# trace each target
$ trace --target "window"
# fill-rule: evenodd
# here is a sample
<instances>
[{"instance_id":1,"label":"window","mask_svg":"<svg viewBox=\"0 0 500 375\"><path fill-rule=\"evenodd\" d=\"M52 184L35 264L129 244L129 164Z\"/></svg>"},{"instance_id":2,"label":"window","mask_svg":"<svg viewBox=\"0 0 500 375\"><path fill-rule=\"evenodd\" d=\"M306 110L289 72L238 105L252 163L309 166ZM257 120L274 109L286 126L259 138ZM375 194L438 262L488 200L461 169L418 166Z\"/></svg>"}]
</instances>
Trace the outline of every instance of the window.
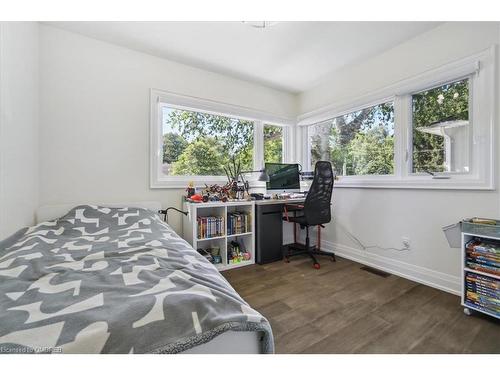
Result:
<instances>
[{"instance_id":1,"label":"window","mask_svg":"<svg viewBox=\"0 0 500 375\"><path fill-rule=\"evenodd\" d=\"M339 116L325 122L308 127L309 135L310 153L309 158L311 162L310 168L312 168L318 160L326 160L331 161L336 174L345 176L356 175L389 175L394 173L394 107L391 101Z\"/></svg>"},{"instance_id":2,"label":"window","mask_svg":"<svg viewBox=\"0 0 500 375\"><path fill-rule=\"evenodd\" d=\"M251 109L207 100L168 93L157 89L151 89L151 110L150 133L151 140L150 155L150 188L185 188L191 181L198 187L203 187L207 184L224 184L228 180L224 169L234 160L240 164L241 171L261 170L265 161L291 162L289 127L294 121ZM250 173L245 176L253 186L260 186L257 173Z\"/></svg>"},{"instance_id":3,"label":"window","mask_svg":"<svg viewBox=\"0 0 500 375\"><path fill-rule=\"evenodd\" d=\"M284 158L283 149L283 128L279 126L265 124L263 129L264 137L264 163L279 163L283 162Z\"/></svg>"},{"instance_id":4,"label":"window","mask_svg":"<svg viewBox=\"0 0 500 375\"><path fill-rule=\"evenodd\" d=\"M224 175L224 167L234 158L240 162L242 170L253 170L253 154L254 124L250 121L205 113L176 109L166 106L162 106L163 153L162 170L163 174L173 176L215 176Z\"/></svg>"},{"instance_id":5,"label":"window","mask_svg":"<svg viewBox=\"0 0 500 375\"><path fill-rule=\"evenodd\" d=\"M412 155L412 173L425 172L469 172L469 130L470 126L469 115L469 79L464 79L420 92L412 96L412 144L413 148Z\"/></svg>"},{"instance_id":6,"label":"window","mask_svg":"<svg viewBox=\"0 0 500 375\"><path fill-rule=\"evenodd\" d=\"M317 160L330 160L340 180L335 183L339 187L368 187L454 189L494 189L494 160L495 141L493 130L497 120L495 113L495 75L496 57L495 46L488 50L435 69L349 101L334 103L325 108L300 116L298 122L299 127L297 144L303 145L300 151L303 165L312 169Z\"/></svg>"}]
</instances>

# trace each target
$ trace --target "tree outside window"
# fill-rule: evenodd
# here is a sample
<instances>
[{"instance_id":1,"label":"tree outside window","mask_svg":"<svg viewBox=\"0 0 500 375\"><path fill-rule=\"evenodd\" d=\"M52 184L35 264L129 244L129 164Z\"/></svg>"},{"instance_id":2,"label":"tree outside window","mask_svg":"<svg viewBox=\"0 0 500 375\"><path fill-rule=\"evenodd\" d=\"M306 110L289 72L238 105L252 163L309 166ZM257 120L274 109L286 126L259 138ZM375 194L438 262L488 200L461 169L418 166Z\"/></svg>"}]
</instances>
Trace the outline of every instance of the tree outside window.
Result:
<instances>
[{"instance_id":1,"label":"tree outside window","mask_svg":"<svg viewBox=\"0 0 500 375\"><path fill-rule=\"evenodd\" d=\"M162 118L163 128L163 161L162 170L165 175L186 175L215 176L224 175L223 167L234 157L241 161L242 170L253 170L253 122L249 121L204 113L174 109L163 106Z\"/></svg>"},{"instance_id":2,"label":"tree outside window","mask_svg":"<svg viewBox=\"0 0 500 375\"><path fill-rule=\"evenodd\" d=\"M352 175L388 175L394 173L394 109L393 102L387 102L340 116L328 121L309 127L308 131L310 142L310 149L311 169L318 160L326 160L331 161L336 174L345 176Z\"/></svg>"},{"instance_id":3,"label":"tree outside window","mask_svg":"<svg viewBox=\"0 0 500 375\"><path fill-rule=\"evenodd\" d=\"M264 163L283 163L283 128L279 126L269 125L265 124L263 129L264 135Z\"/></svg>"}]
</instances>

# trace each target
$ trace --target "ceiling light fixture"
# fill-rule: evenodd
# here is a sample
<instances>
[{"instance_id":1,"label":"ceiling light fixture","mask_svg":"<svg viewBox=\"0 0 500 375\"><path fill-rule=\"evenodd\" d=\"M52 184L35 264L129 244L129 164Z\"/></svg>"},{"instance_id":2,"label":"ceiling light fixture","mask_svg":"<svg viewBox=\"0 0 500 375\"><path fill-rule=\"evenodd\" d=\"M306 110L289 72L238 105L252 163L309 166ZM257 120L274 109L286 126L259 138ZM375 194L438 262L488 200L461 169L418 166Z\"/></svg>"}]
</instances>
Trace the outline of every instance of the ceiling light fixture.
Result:
<instances>
[{"instance_id":1,"label":"ceiling light fixture","mask_svg":"<svg viewBox=\"0 0 500 375\"><path fill-rule=\"evenodd\" d=\"M271 27L277 24L279 22L267 21L243 21L241 22L251 27L256 28L263 29Z\"/></svg>"}]
</instances>

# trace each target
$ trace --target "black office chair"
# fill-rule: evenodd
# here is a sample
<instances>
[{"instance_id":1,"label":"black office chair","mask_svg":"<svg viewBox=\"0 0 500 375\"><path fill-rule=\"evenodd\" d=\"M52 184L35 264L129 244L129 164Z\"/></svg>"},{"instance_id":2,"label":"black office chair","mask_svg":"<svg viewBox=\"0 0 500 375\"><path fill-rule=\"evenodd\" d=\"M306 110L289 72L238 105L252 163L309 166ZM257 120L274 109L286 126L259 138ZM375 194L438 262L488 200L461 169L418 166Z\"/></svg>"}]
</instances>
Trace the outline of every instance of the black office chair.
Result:
<instances>
[{"instance_id":1,"label":"black office chair","mask_svg":"<svg viewBox=\"0 0 500 375\"><path fill-rule=\"evenodd\" d=\"M312 258L314 268L319 269L320 265L316 259L315 255L326 255L331 257L332 261L336 261L334 253L326 252L320 250L321 230L325 224L331 222L331 200L334 181L334 176L331 163L327 161L318 161L315 166L314 177L305 201L303 205L285 204L283 220L294 223L294 243L287 246L284 256L285 261L289 263L289 258L296 255L307 254ZM310 247L309 227L318 225L318 235L317 246ZM297 243L296 236L296 224L300 225L302 229L306 228L306 244ZM289 215L290 210L294 212L294 216ZM299 216L296 215L299 211Z\"/></svg>"}]
</instances>

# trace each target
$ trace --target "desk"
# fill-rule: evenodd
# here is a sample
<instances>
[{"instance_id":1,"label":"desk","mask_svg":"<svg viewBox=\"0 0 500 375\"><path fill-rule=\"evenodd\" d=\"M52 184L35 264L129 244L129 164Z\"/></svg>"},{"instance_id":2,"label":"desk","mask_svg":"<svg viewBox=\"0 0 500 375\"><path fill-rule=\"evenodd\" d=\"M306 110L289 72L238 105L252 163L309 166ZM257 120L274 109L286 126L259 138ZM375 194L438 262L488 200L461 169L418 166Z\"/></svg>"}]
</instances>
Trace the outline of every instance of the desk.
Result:
<instances>
[{"instance_id":1,"label":"desk","mask_svg":"<svg viewBox=\"0 0 500 375\"><path fill-rule=\"evenodd\" d=\"M263 264L281 260L283 257L282 247L283 249L283 222L282 215L284 204L299 204L304 202L306 198L299 198L297 199L279 199L259 200L255 201L255 234L256 244L255 242L256 262L259 264Z\"/></svg>"},{"instance_id":2,"label":"desk","mask_svg":"<svg viewBox=\"0 0 500 375\"><path fill-rule=\"evenodd\" d=\"M255 203L256 206L265 205L282 204L280 205L289 204L299 204L304 203L305 199L305 197L301 198L279 199L270 199L256 200Z\"/></svg>"}]
</instances>

